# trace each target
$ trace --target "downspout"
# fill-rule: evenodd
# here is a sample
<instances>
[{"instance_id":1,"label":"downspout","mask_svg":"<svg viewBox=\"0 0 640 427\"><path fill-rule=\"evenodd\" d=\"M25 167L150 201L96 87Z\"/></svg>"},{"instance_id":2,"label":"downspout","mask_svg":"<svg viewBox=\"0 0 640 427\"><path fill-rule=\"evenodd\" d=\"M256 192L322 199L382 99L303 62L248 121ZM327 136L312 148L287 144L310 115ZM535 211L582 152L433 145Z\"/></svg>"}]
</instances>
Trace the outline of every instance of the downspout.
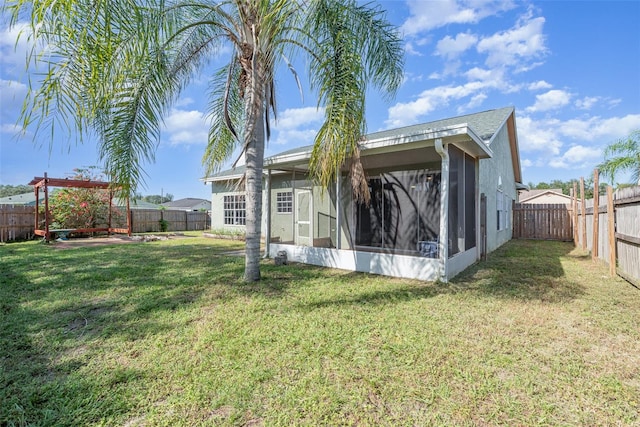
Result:
<instances>
[{"instance_id":1,"label":"downspout","mask_svg":"<svg viewBox=\"0 0 640 427\"><path fill-rule=\"evenodd\" d=\"M273 172L269 168L267 172L266 183L266 188L265 203L267 208L266 211L265 237L265 252L263 258L269 258L270 245L271 225L271 173Z\"/></svg>"},{"instance_id":2,"label":"downspout","mask_svg":"<svg viewBox=\"0 0 640 427\"><path fill-rule=\"evenodd\" d=\"M438 279L444 282L448 282L447 266L448 256L448 226L449 174L449 156L447 147L443 145L442 138L435 139L435 150L442 157L441 166L441 181L440 204L440 227L438 243L439 269Z\"/></svg>"}]
</instances>

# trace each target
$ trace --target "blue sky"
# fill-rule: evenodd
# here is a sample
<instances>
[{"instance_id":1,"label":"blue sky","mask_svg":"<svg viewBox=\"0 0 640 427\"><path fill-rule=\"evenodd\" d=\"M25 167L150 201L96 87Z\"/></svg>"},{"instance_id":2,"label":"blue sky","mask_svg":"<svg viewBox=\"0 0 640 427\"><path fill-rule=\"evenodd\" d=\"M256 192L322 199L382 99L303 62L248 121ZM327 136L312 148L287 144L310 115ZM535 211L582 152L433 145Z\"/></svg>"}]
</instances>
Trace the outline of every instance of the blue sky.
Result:
<instances>
[{"instance_id":1,"label":"blue sky","mask_svg":"<svg viewBox=\"0 0 640 427\"><path fill-rule=\"evenodd\" d=\"M378 2L403 34L406 52L405 81L394 100L387 101L372 93L367 106L368 128L370 132L508 106L515 106L524 183L588 177L602 158L603 147L640 126L640 1L533 1L483 0L437 1L384 1ZM58 135L54 141L44 132L35 140L31 129L19 137L16 122L26 90L28 78L24 68L24 39L16 45L17 29L8 30L2 19L0 29L0 184L25 184L45 172L54 177L68 176L73 168L98 164L95 141L88 138L83 145L76 145L74 135ZM209 189L198 180L204 175L201 159L207 139L206 104L207 75L227 58L223 54L211 61L211 67L189 86L166 119L164 131L158 145L155 163L146 165L146 188L139 189L142 194L172 193L175 197L209 197ZM279 119L266 151L268 155L311 143L322 119L322 110L317 109L314 94L305 88L303 103L292 76L285 69L278 75ZM304 64L300 58L297 68L300 75L304 76Z\"/></svg>"}]
</instances>

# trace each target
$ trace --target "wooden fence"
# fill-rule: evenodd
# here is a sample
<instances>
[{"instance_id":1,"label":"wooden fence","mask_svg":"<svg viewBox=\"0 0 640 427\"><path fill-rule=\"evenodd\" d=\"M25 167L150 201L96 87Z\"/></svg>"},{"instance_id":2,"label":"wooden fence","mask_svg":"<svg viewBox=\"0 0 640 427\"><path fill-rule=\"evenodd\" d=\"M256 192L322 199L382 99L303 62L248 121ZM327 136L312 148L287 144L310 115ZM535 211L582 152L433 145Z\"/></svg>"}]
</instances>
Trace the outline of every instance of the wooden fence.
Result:
<instances>
[{"instance_id":1,"label":"wooden fence","mask_svg":"<svg viewBox=\"0 0 640 427\"><path fill-rule=\"evenodd\" d=\"M581 198L574 197L572 205L545 205L513 204L513 239L544 239L568 241L573 240L576 246L591 252L593 260L601 260L609 265L611 275L619 275L640 288L640 186L621 189L614 191L609 186L606 196L594 191L594 199L584 199L584 179L581 179L580 190ZM594 175L594 189L598 187L598 171ZM573 194L577 196L577 186L574 186Z\"/></svg>"},{"instance_id":2,"label":"wooden fence","mask_svg":"<svg viewBox=\"0 0 640 427\"><path fill-rule=\"evenodd\" d=\"M569 241L573 240L572 208L565 204L527 204L515 203L513 206L513 238L518 239L532 239L555 240Z\"/></svg>"},{"instance_id":3,"label":"wooden fence","mask_svg":"<svg viewBox=\"0 0 640 427\"><path fill-rule=\"evenodd\" d=\"M34 234L35 208L32 206L10 205L0 205L0 242L5 242L15 240L23 240L33 238Z\"/></svg>"},{"instance_id":4,"label":"wooden fence","mask_svg":"<svg viewBox=\"0 0 640 427\"><path fill-rule=\"evenodd\" d=\"M594 260L599 259L609 264L611 274L619 275L637 286L640 286L640 186L616 190L614 193L610 188L606 196L585 200L585 209L577 208L574 220L576 224L576 231L575 242L578 247L590 251Z\"/></svg>"},{"instance_id":5,"label":"wooden fence","mask_svg":"<svg viewBox=\"0 0 640 427\"><path fill-rule=\"evenodd\" d=\"M166 210L148 209L131 209L131 220L132 232L136 233L149 232L161 232L161 221L167 221L167 231L184 231L205 230L210 228L210 216L208 212L196 211Z\"/></svg>"},{"instance_id":6,"label":"wooden fence","mask_svg":"<svg viewBox=\"0 0 640 427\"><path fill-rule=\"evenodd\" d=\"M168 231L183 231L206 230L210 228L211 220L208 212L194 211L143 209L131 209L131 229L133 233L156 232L161 232L161 220L166 221ZM0 242L29 239L34 237L34 223L35 207L31 206L11 205L0 205Z\"/></svg>"}]
</instances>

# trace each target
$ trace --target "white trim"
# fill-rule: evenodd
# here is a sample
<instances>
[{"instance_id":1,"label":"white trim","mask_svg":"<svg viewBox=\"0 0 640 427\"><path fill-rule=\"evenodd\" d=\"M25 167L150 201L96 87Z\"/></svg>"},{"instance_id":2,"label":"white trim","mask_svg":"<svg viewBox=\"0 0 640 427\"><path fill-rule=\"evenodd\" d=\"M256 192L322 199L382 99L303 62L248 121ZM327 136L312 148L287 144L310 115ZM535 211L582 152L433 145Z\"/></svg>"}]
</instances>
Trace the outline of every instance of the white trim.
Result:
<instances>
[{"instance_id":1,"label":"white trim","mask_svg":"<svg viewBox=\"0 0 640 427\"><path fill-rule=\"evenodd\" d=\"M311 190L297 190L293 195L296 201L295 205L294 234L294 240L299 246L301 243L301 239L308 239L308 246L313 246L313 234L314 236L313 227L313 194ZM299 206L299 197L303 195L303 194L307 194L309 199L309 204L308 221L302 221L299 219L300 215ZM308 225L309 230L308 232L308 236L301 236L299 232L299 226L302 225Z\"/></svg>"},{"instance_id":2,"label":"white trim","mask_svg":"<svg viewBox=\"0 0 640 427\"><path fill-rule=\"evenodd\" d=\"M346 250L341 250L330 248L321 248L272 243L269 247L269 253L271 257L275 257L279 251L285 251L289 261L339 269L360 272L428 281L436 281L439 277L439 263L437 259L394 254Z\"/></svg>"}]
</instances>

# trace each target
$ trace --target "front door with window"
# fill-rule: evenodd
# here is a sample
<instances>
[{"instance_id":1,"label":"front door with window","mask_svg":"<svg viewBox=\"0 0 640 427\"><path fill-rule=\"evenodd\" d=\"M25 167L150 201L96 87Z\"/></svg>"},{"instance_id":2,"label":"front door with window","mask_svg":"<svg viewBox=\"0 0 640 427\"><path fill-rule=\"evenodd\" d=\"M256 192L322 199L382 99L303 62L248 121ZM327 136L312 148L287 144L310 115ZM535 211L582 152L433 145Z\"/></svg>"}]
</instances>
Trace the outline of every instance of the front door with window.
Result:
<instances>
[{"instance_id":1,"label":"front door with window","mask_svg":"<svg viewBox=\"0 0 640 427\"><path fill-rule=\"evenodd\" d=\"M303 246L312 246L312 204L311 191L307 190L303 190L296 192L296 209L295 228L296 232L295 239L295 244Z\"/></svg>"}]
</instances>

